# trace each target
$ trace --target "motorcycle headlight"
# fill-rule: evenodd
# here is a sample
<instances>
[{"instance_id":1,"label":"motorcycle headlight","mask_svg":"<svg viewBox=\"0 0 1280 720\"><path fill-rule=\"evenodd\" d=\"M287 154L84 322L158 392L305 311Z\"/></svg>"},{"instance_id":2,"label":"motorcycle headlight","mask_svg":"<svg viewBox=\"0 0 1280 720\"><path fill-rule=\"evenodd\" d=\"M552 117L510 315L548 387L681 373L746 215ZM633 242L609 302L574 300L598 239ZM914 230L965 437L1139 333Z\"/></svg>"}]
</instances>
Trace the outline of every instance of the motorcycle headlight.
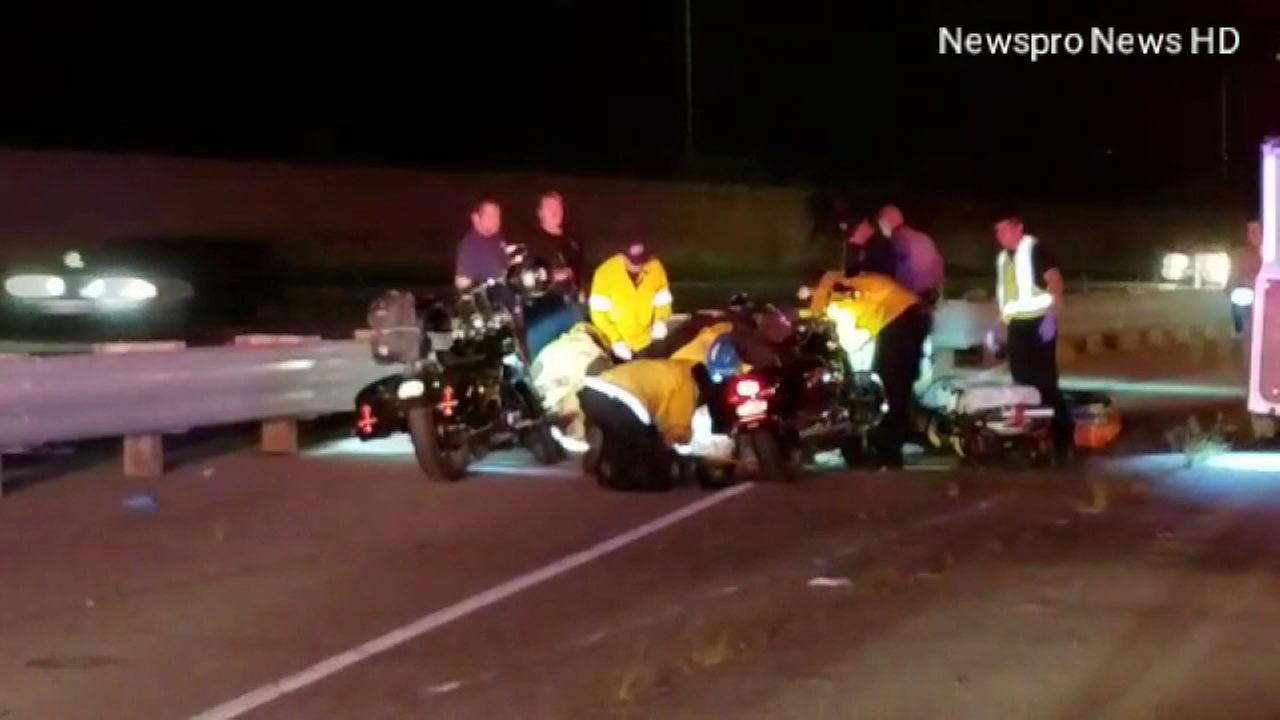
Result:
<instances>
[{"instance_id":1,"label":"motorcycle headlight","mask_svg":"<svg viewBox=\"0 0 1280 720\"><path fill-rule=\"evenodd\" d=\"M538 275L533 269L525 269L520 274L520 281L522 286L526 289L534 289L537 285L538 279Z\"/></svg>"},{"instance_id":2,"label":"motorcycle headlight","mask_svg":"<svg viewBox=\"0 0 1280 720\"><path fill-rule=\"evenodd\" d=\"M402 382L397 389L397 397L402 400L415 399L421 397L425 394L425 384L420 380L412 379Z\"/></svg>"},{"instance_id":3,"label":"motorcycle headlight","mask_svg":"<svg viewBox=\"0 0 1280 720\"><path fill-rule=\"evenodd\" d=\"M7 277L4 283L5 292L10 296L22 299L43 299L61 297L66 291L66 283L60 276L41 274L24 274Z\"/></svg>"}]
</instances>

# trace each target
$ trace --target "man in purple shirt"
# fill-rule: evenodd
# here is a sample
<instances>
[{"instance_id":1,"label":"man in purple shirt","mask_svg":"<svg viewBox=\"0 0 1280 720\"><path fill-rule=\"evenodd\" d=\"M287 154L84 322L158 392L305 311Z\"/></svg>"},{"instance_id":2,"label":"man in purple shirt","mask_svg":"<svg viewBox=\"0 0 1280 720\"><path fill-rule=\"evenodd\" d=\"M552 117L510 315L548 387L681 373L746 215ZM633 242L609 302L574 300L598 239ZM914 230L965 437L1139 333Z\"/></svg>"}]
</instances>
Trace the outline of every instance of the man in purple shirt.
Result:
<instances>
[{"instance_id":1,"label":"man in purple shirt","mask_svg":"<svg viewBox=\"0 0 1280 720\"><path fill-rule=\"evenodd\" d=\"M471 228L459 243L456 260L455 285L460 291L490 280L501 280L505 277L509 267L507 244L501 233L501 210L497 201L492 196L486 195L478 199L473 207L471 215Z\"/></svg>"}]
</instances>

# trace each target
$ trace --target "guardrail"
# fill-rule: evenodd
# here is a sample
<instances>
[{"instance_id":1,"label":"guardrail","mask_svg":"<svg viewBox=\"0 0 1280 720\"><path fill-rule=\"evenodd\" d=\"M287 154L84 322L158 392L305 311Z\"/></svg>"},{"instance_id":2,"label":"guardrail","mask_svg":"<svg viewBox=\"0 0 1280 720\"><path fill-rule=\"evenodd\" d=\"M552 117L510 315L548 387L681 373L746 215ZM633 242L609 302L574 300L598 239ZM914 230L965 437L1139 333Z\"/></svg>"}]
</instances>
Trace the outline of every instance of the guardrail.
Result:
<instances>
[{"instance_id":1,"label":"guardrail","mask_svg":"<svg viewBox=\"0 0 1280 720\"><path fill-rule=\"evenodd\" d=\"M40 357L8 357L0 361L0 450L105 437L123 437L125 474L150 476L163 473L162 436L194 428L263 421L263 450L289 453L297 449L296 421L350 410L357 390L394 370L373 363L367 342L272 336L246 336L233 346L178 349L145 344L95 347L93 353ZM1109 346L1130 349L1225 336L1227 317L1222 293L1209 292L1141 293L1124 296L1101 294L1070 297L1060 324L1063 353L1090 352ZM935 351L963 350L983 345L989 331L1003 332L993 304L949 300L939 307L932 339Z\"/></svg>"},{"instance_id":2,"label":"guardrail","mask_svg":"<svg viewBox=\"0 0 1280 720\"><path fill-rule=\"evenodd\" d=\"M264 347L239 346L130 352L127 345L109 354L84 354L39 358L10 358L0 363L0 449L109 437L125 437L125 471L131 475L154 475L163 471L159 437L195 428L264 420L264 448L289 450L290 429L294 421L349 410L357 390L390 371L372 362L367 344L355 341L308 341Z\"/></svg>"}]
</instances>

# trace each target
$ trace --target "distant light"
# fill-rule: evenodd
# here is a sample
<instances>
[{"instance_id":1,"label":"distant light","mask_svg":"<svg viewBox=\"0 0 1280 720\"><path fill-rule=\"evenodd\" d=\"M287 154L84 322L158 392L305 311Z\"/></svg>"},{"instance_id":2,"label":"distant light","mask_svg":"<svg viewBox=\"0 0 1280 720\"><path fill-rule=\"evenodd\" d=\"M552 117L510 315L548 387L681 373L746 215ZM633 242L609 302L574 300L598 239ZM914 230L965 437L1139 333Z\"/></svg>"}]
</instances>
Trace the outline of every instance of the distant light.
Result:
<instances>
[{"instance_id":1,"label":"distant light","mask_svg":"<svg viewBox=\"0 0 1280 720\"><path fill-rule=\"evenodd\" d=\"M77 251L70 251L65 254L63 258L64 264L67 268L74 269L84 269L84 263L81 254Z\"/></svg>"},{"instance_id":2,"label":"distant light","mask_svg":"<svg viewBox=\"0 0 1280 720\"><path fill-rule=\"evenodd\" d=\"M1254 301L1254 289L1245 287L1238 287L1233 289L1230 295L1230 300L1234 305L1242 307L1247 307L1252 305Z\"/></svg>"},{"instance_id":3,"label":"distant light","mask_svg":"<svg viewBox=\"0 0 1280 720\"><path fill-rule=\"evenodd\" d=\"M1280 473L1280 453L1272 452L1235 452L1212 456L1205 460L1203 464L1208 467L1239 472L1253 472Z\"/></svg>"},{"instance_id":4,"label":"distant light","mask_svg":"<svg viewBox=\"0 0 1280 720\"><path fill-rule=\"evenodd\" d=\"M13 297L28 299L35 299L59 297L65 293L66 289L65 281L56 275L29 274L12 276L6 279L4 285L6 292Z\"/></svg>"},{"instance_id":5,"label":"distant light","mask_svg":"<svg viewBox=\"0 0 1280 720\"><path fill-rule=\"evenodd\" d=\"M94 279L80 289L80 296L87 299L99 299L105 294L106 283L101 279Z\"/></svg>"},{"instance_id":6,"label":"distant light","mask_svg":"<svg viewBox=\"0 0 1280 720\"><path fill-rule=\"evenodd\" d=\"M1229 254L1225 252L1196 254L1195 262L1197 269L1205 283L1212 286L1224 287L1230 279L1231 271L1231 259Z\"/></svg>"},{"instance_id":7,"label":"distant light","mask_svg":"<svg viewBox=\"0 0 1280 720\"><path fill-rule=\"evenodd\" d=\"M314 359L299 358L295 359L285 360L275 363L274 367L279 370L286 371L304 371L313 369L317 363Z\"/></svg>"},{"instance_id":8,"label":"distant light","mask_svg":"<svg viewBox=\"0 0 1280 720\"><path fill-rule=\"evenodd\" d=\"M1173 281L1178 281L1186 279L1191 268L1191 259L1187 254L1174 252L1165 254L1162 260L1161 273L1162 279Z\"/></svg>"}]
</instances>

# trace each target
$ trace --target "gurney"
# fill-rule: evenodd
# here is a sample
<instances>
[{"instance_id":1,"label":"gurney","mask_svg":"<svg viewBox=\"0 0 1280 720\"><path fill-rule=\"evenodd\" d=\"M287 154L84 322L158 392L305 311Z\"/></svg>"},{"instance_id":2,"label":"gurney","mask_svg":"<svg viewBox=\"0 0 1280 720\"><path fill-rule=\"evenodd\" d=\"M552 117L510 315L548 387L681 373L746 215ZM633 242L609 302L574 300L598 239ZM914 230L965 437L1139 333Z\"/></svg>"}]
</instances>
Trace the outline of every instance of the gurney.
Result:
<instances>
[{"instance_id":1,"label":"gurney","mask_svg":"<svg viewBox=\"0 0 1280 720\"><path fill-rule=\"evenodd\" d=\"M936 379L917 399L927 423L926 433L930 443L936 448L953 452L964 461L979 464L1005 459L1013 459L1032 466L1047 463L1052 453L1051 423L1054 416L1054 409L1043 405L1040 394L1034 387L1004 383L979 378L969 379L950 376Z\"/></svg>"}]
</instances>

